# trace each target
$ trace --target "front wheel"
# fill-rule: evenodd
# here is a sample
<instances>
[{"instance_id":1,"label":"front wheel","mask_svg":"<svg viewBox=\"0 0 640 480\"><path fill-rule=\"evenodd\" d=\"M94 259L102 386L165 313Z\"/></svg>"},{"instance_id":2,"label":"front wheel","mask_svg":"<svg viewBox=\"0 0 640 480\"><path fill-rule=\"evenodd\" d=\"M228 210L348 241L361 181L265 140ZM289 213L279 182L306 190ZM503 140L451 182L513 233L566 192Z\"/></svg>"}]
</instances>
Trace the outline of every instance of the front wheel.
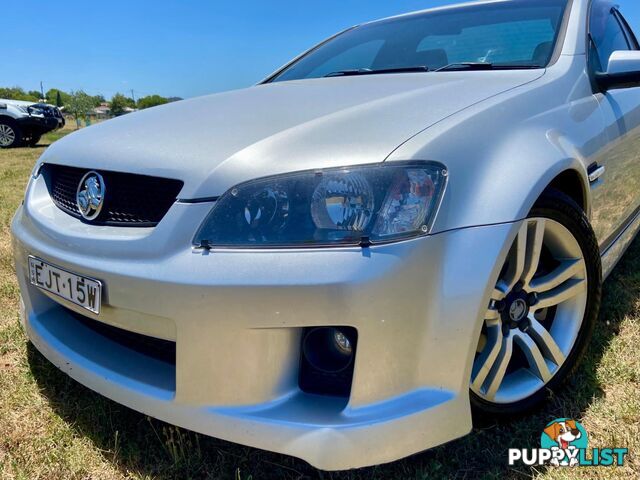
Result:
<instances>
[{"instance_id":1,"label":"front wheel","mask_svg":"<svg viewBox=\"0 0 640 480\"><path fill-rule=\"evenodd\" d=\"M42 135L40 134L32 134L26 141L27 145L30 147L36 147L40 140Z\"/></svg>"},{"instance_id":2,"label":"front wheel","mask_svg":"<svg viewBox=\"0 0 640 480\"><path fill-rule=\"evenodd\" d=\"M21 132L19 128L13 120L2 118L0 121L0 148L7 148L16 147L20 145L22 138Z\"/></svg>"},{"instance_id":3,"label":"front wheel","mask_svg":"<svg viewBox=\"0 0 640 480\"><path fill-rule=\"evenodd\" d=\"M557 191L549 191L542 196L523 223L511 248L489 303L472 371L471 386L471 401L475 411L497 417L521 414L536 407L545 400L548 392L557 388L577 366L590 339L599 310L601 294L601 267L598 243L585 214L571 198Z\"/></svg>"}]
</instances>

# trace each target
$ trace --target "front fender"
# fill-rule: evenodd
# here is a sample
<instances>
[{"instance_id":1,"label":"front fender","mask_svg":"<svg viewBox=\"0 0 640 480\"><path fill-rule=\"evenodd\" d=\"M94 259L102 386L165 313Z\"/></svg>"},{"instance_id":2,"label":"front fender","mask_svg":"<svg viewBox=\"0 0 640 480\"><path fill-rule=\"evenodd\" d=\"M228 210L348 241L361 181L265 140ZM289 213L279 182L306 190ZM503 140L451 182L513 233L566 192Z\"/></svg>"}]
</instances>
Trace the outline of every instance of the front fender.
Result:
<instances>
[{"instance_id":1,"label":"front fender","mask_svg":"<svg viewBox=\"0 0 640 480\"><path fill-rule=\"evenodd\" d=\"M568 170L575 172L579 176L584 196L586 213L590 213L590 199L587 169L606 142L602 117L596 98L587 93L588 84L576 73L571 65L565 65L566 70L560 75L545 75L542 85L531 84L470 107L409 139L387 158L388 162L419 159L443 162L449 172L449 184L433 229L434 233L467 227L514 222L525 218L541 194L558 175Z\"/></svg>"},{"instance_id":2,"label":"front fender","mask_svg":"<svg viewBox=\"0 0 640 480\"><path fill-rule=\"evenodd\" d=\"M584 161L574 156L568 156L554 147L546 137L554 136L553 132L535 135L523 132L521 143L516 138L512 145L506 145L499 151L494 151L484 158L476 152L459 153L469 160L464 161L440 160L441 156L431 157L443 162L447 166L449 173L449 182L447 191L434 226L434 233L473 226L488 225L518 221L526 217L538 198L557 176L566 171L573 171L579 176L584 192L588 192L588 176ZM585 211L590 212L590 197L587 193L585 197Z\"/></svg>"}]
</instances>

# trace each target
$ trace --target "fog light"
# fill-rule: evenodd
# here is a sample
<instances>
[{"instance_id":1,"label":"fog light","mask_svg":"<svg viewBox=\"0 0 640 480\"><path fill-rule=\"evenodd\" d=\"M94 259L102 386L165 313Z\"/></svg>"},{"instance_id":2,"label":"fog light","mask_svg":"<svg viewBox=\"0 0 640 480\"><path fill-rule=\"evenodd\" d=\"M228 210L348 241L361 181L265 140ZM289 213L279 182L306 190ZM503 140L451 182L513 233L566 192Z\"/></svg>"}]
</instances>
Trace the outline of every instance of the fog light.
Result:
<instances>
[{"instance_id":1,"label":"fog light","mask_svg":"<svg viewBox=\"0 0 640 480\"><path fill-rule=\"evenodd\" d=\"M334 373L339 372L349 367L353 359L353 353L351 343L346 334L337 328L331 327L321 327L310 330L306 335L303 342L303 352L306 359L313 368L329 373Z\"/></svg>"},{"instance_id":2,"label":"fog light","mask_svg":"<svg viewBox=\"0 0 640 480\"><path fill-rule=\"evenodd\" d=\"M348 338L339 330L335 329L334 332L334 340L338 348L344 353L350 355L352 354L352 349L351 344Z\"/></svg>"},{"instance_id":3,"label":"fog light","mask_svg":"<svg viewBox=\"0 0 640 480\"><path fill-rule=\"evenodd\" d=\"M350 394L355 362L355 358L357 354L358 332L354 327L337 326L333 327L320 327L304 328L301 340L300 365L298 384L301 390L307 393L326 395L348 398Z\"/></svg>"}]
</instances>

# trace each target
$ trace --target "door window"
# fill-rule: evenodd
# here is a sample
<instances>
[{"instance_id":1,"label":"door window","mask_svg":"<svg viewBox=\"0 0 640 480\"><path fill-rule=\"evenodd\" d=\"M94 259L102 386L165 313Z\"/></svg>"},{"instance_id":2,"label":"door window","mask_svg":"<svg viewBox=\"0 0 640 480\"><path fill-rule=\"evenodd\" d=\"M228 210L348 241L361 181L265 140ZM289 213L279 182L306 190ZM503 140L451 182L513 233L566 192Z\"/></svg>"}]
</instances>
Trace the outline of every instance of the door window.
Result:
<instances>
[{"instance_id":1,"label":"door window","mask_svg":"<svg viewBox=\"0 0 640 480\"><path fill-rule=\"evenodd\" d=\"M591 44L590 51L590 60L592 63L592 68L597 71L606 71L611 54L615 51L626 50L630 50L625 34L617 18L612 4L608 1L600 2L593 3L592 7L590 25Z\"/></svg>"},{"instance_id":2,"label":"door window","mask_svg":"<svg viewBox=\"0 0 640 480\"><path fill-rule=\"evenodd\" d=\"M628 42L630 45L632 50L639 50L640 48L636 37L634 33L629 24L621 13L620 11L616 11L618 18L627 37Z\"/></svg>"}]
</instances>

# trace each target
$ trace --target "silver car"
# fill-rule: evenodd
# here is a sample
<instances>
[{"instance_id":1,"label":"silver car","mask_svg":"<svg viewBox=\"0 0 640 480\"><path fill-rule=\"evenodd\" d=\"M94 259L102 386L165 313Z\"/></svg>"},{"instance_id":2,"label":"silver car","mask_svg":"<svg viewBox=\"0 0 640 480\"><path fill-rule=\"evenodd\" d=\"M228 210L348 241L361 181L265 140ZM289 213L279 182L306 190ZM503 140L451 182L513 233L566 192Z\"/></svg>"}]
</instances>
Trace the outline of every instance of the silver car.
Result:
<instances>
[{"instance_id":1,"label":"silver car","mask_svg":"<svg viewBox=\"0 0 640 480\"><path fill-rule=\"evenodd\" d=\"M143 413L204 434L302 458L320 469L337 470L389 462L463 436L472 429L472 411L489 417L520 414L540 405L576 368L598 316L602 284L638 230L640 205L640 52L636 37L610 0L507 0L474 3L419 12L356 26L306 52L256 86L147 110L76 132L51 146L37 163L12 226L25 329L36 348L61 370L95 391Z\"/></svg>"}]
</instances>

